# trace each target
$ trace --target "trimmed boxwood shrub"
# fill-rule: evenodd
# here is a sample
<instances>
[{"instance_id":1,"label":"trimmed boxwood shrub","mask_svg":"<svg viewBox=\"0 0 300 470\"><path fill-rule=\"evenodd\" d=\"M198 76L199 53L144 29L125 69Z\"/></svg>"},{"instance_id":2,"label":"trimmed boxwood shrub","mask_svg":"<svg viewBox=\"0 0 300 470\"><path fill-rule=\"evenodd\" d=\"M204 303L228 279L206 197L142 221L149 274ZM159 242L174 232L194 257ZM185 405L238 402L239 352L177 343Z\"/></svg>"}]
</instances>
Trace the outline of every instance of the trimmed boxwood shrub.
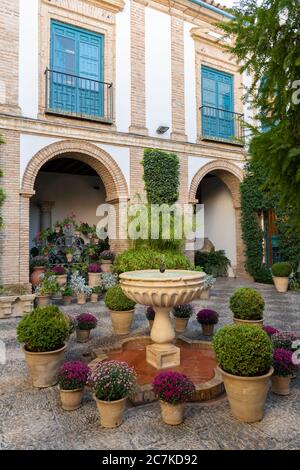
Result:
<instances>
[{"instance_id":1,"label":"trimmed boxwood shrub","mask_svg":"<svg viewBox=\"0 0 300 470\"><path fill-rule=\"evenodd\" d=\"M287 262L278 262L273 264L271 269L273 277L289 277L292 272L292 266Z\"/></svg>"},{"instance_id":2,"label":"trimmed boxwood shrub","mask_svg":"<svg viewBox=\"0 0 300 470\"><path fill-rule=\"evenodd\" d=\"M262 296L257 290L250 288L238 288L230 298L230 308L233 313L235 318L245 320L261 320L263 317L263 313L265 305L264 300Z\"/></svg>"},{"instance_id":3,"label":"trimmed boxwood shrub","mask_svg":"<svg viewBox=\"0 0 300 470\"><path fill-rule=\"evenodd\" d=\"M133 310L135 306L135 302L134 302L127 297L123 292L120 286L121 285L116 285L116 286L109 288L105 296L104 300L106 305L110 310L115 311L126 311Z\"/></svg>"},{"instance_id":4,"label":"trimmed boxwood shrub","mask_svg":"<svg viewBox=\"0 0 300 470\"><path fill-rule=\"evenodd\" d=\"M65 340L69 334L69 323L64 314L57 306L52 305L41 308L36 308L29 314L24 316L19 323L17 327L17 341L25 344L26 351L35 352L45 352L57 350L63 346Z\"/></svg>"},{"instance_id":5,"label":"trimmed boxwood shrub","mask_svg":"<svg viewBox=\"0 0 300 470\"><path fill-rule=\"evenodd\" d=\"M148 248L142 249L129 249L117 256L113 267L115 272L118 274L129 271L152 269L159 269L163 263L167 269L192 269L192 265L189 259L183 254L179 252L169 251L161 252Z\"/></svg>"},{"instance_id":6,"label":"trimmed boxwood shrub","mask_svg":"<svg viewBox=\"0 0 300 470\"><path fill-rule=\"evenodd\" d=\"M230 374L238 376L250 377L263 375L268 372L272 364L273 353L272 344L267 334L258 325L227 325L219 330L215 335L213 341L213 345L217 360L221 369Z\"/></svg>"}]
</instances>

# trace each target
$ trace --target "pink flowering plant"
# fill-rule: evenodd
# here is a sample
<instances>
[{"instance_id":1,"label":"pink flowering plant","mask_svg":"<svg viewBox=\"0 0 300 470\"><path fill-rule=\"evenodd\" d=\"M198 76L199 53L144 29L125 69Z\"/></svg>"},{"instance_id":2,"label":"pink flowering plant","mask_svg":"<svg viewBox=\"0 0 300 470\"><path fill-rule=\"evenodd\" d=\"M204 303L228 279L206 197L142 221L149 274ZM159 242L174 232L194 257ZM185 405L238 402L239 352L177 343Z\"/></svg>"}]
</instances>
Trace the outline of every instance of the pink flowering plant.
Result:
<instances>
[{"instance_id":1,"label":"pink flowering plant","mask_svg":"<svg viewBox=\"0 0 300 470\"><path fill-rule=\"evenodd\" d=\"M110 260L112 261L114 256L113 253L109 250L105 250L101 252L100 257L104 260Z\"/></svg>"},{"instance_id":2,"label":"pink flowering plant","mask_svg":"<svg viewBox=\"0 0 300 470\"><path fill-rule=\"evenodd\" d=\"M209 325L213 325L218 323L219 317L218 313L215 311L211 309L201 309L197 314L197 320L200 324Z\"/></svg>"},{"instance_id":3,"label":"pink flowering plant","mask_svg":"<svg viewBox=\"0 0 300 470\"><path fill-rule=\"evenodd\" d=\"M80 330L91 330L97 327L97 318L93 315L89 313L80 313L76 318L76 328Z\"/></svg>"},{"instance_id":4,"label":"pink flowering plant","mask_svg":"<svg viewBox=\"0 0 300 470\"><path fill-rule=\"evenodd\" d=\"M300 335L291 332L285 331L280 331L272 335L271 339L273 344L274 349L279 348L281 348L292 351L293 349L292 345L294 341L295 341L300 338Z\"/></svg>"},{"instance_id":5,"label":"pink flowering plant","mask_svg":"<svg viewBox=\"0 0 300 470\"><path fill-rule=\"evenodd\" d=\"M88 266L88 272L91 273L100 273L102 271L100 265L96 263L93 263Z\"/></svg>"},{"instance_id":6,"label":"pink flowering plant","mask_svg":"<svg viewBox=\"0 0 300 470\"><path fill-rule=\"evenodd\" d=\"M66 272L65 268L63 266L57 265L58 266L54 266L51 270L55 275L64 275Z\"/></svg>"},{"instance_id":7,"label":"pink flowering plant","mask_svg":"<svg viewBox=\"0 0 300 470\"><path fill-rule=\"evenodd\" d=\"M57 376L58 384L61 390L74 390L82 388L86 384L88 376L90 370L88 366L84 363L80 361L74 361L70 362L66 362L59 368Z\"/></svg>"},{"instance_id":8,"label":"pink flowering plant","mask_svg":"<svg viewBox=\"0 0 300 470\"><path fill-rule=\"evenodd\" d=\"M88 383L97 399L104 401L114 401L122 399L128 396L134 390L136 383L136 375L134 369L130 367L127 363L114 360L109 361L100 361L90 373L88 379Z\"/></svg>"},{"instance_id":9,"label":"pink flowering plant","mask_svg":"<svg viewBox=\"0 0 300 470\"><path fill-rule=\"evenodd\" d=\"M291 376L298 372L299 372L299 365L294 364L292 359L293 351L282 348L276 348L273 353L273 361L274 375L285 377Z\"/></svg>"},{"instance_id":10,"label":"pink flowering plant","mask_svg":"<svg viewBox=\"0 0 300 470\"><path fill-rule=\"evenodd\" d=\"M159 399L170 404L174 405L190 401L193 399L195 392L195 387L193 383L184 375L180 373L173 371L164 371L157 374L152 383L153 389L155 393Z\"/></svg>"},{"instance_id":11,"label":"pink flowering plant","mask_svg":"<svg viewBox=\"0 0 300 470\"><path fill-rule=\"evenodd\" d=\"M279 333L279 330L269 325L265 325L263 328L264 330L268 335L270 337L276 333Z\"/></svg>"}]
</instances>

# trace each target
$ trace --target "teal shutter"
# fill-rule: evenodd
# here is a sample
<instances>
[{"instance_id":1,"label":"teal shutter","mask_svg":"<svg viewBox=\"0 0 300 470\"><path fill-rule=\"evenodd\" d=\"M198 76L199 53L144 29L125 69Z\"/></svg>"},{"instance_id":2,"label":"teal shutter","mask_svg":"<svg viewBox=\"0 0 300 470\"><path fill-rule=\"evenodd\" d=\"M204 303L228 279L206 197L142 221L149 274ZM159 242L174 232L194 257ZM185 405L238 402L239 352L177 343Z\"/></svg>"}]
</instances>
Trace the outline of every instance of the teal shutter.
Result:
<instances>
[{"instance_id":1,"label":"teal shutter","mask_svg":"<svg viewBox=\"0 0 300 470\"><path fill-rule=\"evenodd\" d=\"M234 137L234 117L233 82L233 78L231 75L203 66L201 79L202 85L202 133L204 137L230 139Z\"/></svg>"}]
</instances>

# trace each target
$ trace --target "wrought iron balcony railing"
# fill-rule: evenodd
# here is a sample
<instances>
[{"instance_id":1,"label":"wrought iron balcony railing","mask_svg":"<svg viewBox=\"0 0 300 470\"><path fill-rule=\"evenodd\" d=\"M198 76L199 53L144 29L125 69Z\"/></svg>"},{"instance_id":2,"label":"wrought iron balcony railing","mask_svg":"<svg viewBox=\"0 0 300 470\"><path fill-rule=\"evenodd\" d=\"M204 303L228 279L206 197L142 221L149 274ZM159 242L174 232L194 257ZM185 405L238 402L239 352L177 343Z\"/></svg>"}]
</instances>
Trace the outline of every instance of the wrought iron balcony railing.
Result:
<instances>
[{"instance_id":1,"label":"wrought iron balcony railing","mask_svg":"<svg viewBox=\"0 0 300 470\"><path fill-rule=\"evenodd\" d=\"M243 127L244 115L221 109L208 106L200 106L201 116L201 135L202 139L220 141L243 146L245 142L244 125Z\"/></svg>"},{"instance_id":2,"label":"wrought iron balcony railing","mask_svg":"<svg viewBox=\"0 0 300 470\"><path fill-rule=\"evenodd\" d=\"M75 75L59 72L54 70L46 69L45 75L46 79L46 112L49 113L90 120L103 122L109 124L113 123L113 87L112 83L104 82L82 77Z\"/></svg>"}]
</instances>

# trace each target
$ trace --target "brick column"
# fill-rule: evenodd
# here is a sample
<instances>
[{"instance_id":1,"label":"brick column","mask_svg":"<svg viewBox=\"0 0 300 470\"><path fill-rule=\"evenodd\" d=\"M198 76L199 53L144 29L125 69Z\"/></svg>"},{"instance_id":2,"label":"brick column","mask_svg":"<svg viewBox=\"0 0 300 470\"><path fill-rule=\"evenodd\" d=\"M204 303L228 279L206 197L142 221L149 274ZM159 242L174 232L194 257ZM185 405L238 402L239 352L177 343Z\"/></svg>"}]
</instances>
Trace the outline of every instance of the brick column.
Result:
<instances>
[{"instance_id":1,"label":"brick column","mask_svg":"<svg viewBox=\"0 0 300 470\"><path fill-rule=\"evenodd\" d=\"M20 228L21 226L20 235L20 248L19 255L20 263L19 272L20 284L29 284L29 274L30 276L29 267L29 258L30 242L29 238L30 228L30 199L34 194L34 192L22 192L20 195Z\"/></svg>"},{"instance_id":2,"label":"brick column","mask_svg":"<svg viewBox=\"0 0 300 470\"><path fill-rule=\"evenodd\" d=\"M171 59L172 81L172 128L171 139L183 141L187 141L187 136L185 133L185 105L184 82L184 22L182 18L173 14L171 17Z\"/></svg>"},{"instance_id":3,"label":"brick column","mask_svg":"<svg viewBox=\"0 0 300 470\"><path fill-rule=\"evenodd\" d=\"M129 127L129 131L136 134L147 135L148 131L146 127L146 107L145 84L145 6L146 2L143 0L131 0L131 126Z\"/></svg>"},{"instance_id":4,"label":"brick column","mask_svg":"<svg viewBox=\"0 0 300 470\"><path fill-rule=\"evenodd\" d=\"M131 147L130 152L130 198L132 202L138 203L140 198L141 202L143 202L147 200L146 194L144 189L144 185L143 174L144 170L141 163L143 158L143 149L136 147Z\"/></svg>"}]
</instances>

